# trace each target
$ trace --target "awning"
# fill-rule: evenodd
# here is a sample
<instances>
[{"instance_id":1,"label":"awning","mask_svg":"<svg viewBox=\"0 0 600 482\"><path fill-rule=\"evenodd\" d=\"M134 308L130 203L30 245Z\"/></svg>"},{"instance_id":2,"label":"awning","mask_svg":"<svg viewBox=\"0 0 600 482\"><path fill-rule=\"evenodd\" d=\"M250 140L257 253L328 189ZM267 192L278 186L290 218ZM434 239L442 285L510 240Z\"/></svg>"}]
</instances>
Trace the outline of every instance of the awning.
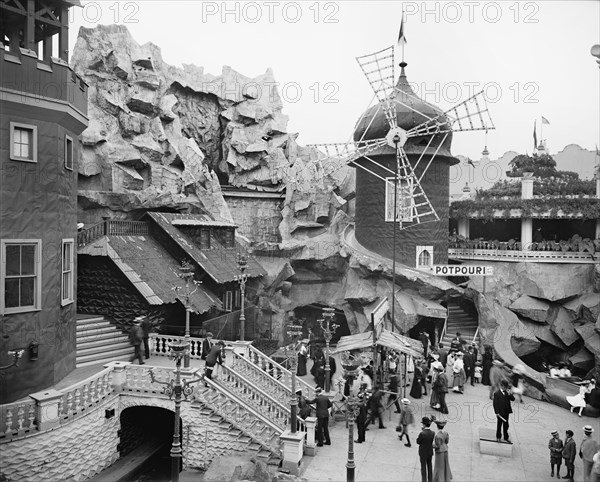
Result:
<instances>
[{"instance_id":1,"label":"awning","mask_svg":"<svg viewBox=\"0 0 600 482\"><path fill-rule=\"evenodd\" d=\"M388 330L383 329L377 338L376 343L377 345L386 347L417 358L423 357L423 350L421 342ZM370 331L362 333L340 337L337 346L333 353L336 353L358 349L372 348L373 344L373 332Z\"/></svg>"}]
</instances>

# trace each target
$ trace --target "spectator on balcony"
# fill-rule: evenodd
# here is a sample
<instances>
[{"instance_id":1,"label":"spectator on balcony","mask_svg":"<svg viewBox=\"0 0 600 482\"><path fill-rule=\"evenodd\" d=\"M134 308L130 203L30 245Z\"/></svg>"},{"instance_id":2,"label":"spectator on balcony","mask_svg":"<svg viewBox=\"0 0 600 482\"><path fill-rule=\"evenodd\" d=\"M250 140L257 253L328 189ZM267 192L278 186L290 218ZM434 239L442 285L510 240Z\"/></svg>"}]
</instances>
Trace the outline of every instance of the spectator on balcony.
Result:
<instances>
[{"instance_id":1,"label":"spectator on balcony","mask_svg":"<svg viewBox=\"0 0 600 482\"><path fill-rule=\"evenodd\" d=\"M206 357L205 374L205 378L212 379L212 373L216 364L223 365L222 350L225 345L223 341L220 341L213 345L210 351Z\"/></svg>"},{"instance_id":2,"label":"spectator on balcony","mask_svg":"<svg viewBox=\"0 0 600 482\"><path fill-rule=\"evenodd\" d=\"M205 361L207 357L210 352L212 347L213 347L213 341L212 339L213 335L211 332L207 332L205 336L205 338L202 343L202 348L201 359Z\"/></svg>"},{"instance_id":3,"label":"spectator on balcony","mask_svg":"<svg viewBox=\"0 0 600 482\"><path fill-rule=\"evenodd\" d=\"M131 344L134 348L134 354L130 360L132 362L138 359L140 365L145 364L142 357L141 350L141 346L143 339L143 332L140 324L142 316L134 318L132 326L129 333L129 340Z\"/></svg>"},{"instance_id":4,"label":"spectator on balcony","mask_svg":"<svg viewBox=\"0 0 600 482\"><path fill-rule=\"evenodd\" d=\"M145 353L145 360L150 358L149 335L152 330L152 324L147 316L136 317L142 320L140 324L143 334L143 341Z\"/></svg>"},{"instance_id":5,"label":"spectator on balcony","mask_svg":"<svg viewBox=\"0 0 600 482\"><path fill-rule=\"evenodd\" d=\"M536 243L541 243L545 240L542 232L541 227L538 227L533 235L533 241Z\"/></svg>"}]
</instances>

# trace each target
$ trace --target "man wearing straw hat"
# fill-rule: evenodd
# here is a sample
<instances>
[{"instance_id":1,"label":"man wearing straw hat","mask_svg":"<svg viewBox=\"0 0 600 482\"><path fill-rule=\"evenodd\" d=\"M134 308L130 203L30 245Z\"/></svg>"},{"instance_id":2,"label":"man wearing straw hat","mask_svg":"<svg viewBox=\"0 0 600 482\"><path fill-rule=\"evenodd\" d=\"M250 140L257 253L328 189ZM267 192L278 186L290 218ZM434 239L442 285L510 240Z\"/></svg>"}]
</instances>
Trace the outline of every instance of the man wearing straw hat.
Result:
<instances>
[{"instance_id":1,"label":"man wearing straw hat","mask_svg":"<svg viewBox=\"0 0 600 482\"><path fill-rule=\"evenodd\" d=\"M421 469L422 482L432 482L432 468L433 446L433 441L436 434L429 428L432 422L429 417L423 417L421 421L422 425L422 430L417 439L417 443L419 446L419 454Z\"/></svg>"},{"instance_id":2,"label":"man wearing straw hat","mask_svg":"<svg viewBox=\"0 0 600 482\"><path fill-rule=\"evenodd\" d=\"M598 450L598 444L592 437L594 430L590 424L583 427L584 434L584 438L580 446L579 455L583 462L584 482L589 482L591 479L591 474L593 463L593 458Z\"/></svg>"},{"instance_id":3,"label":"man wearing straw hat","mask_svg":"<svg viewBox=\"0 0 600 482\"><path fill-rule=\"evenodd\" d=\"M551 432L552 438L549 440L548 447L550 451L551 477L555 476L554 475L554 466L556 465L557 468L556 473L557 478L560 478L560 470L562 461L564 442L560 439L558 430L553 430L555 431Z\"/></svg>"}]
</instances>

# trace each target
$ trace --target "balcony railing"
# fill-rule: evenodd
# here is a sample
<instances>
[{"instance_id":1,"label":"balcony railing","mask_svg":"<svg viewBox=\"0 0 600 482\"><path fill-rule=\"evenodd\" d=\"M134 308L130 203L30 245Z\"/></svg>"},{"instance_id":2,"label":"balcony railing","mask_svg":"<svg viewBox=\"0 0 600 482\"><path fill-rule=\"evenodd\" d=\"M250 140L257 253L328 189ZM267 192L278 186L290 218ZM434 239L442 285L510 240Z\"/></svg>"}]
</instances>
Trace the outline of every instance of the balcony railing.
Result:
<instances>
[{"instance_id":1,"label":"balcony railing","mask_svg":"<svg viewBox=\"0 0 600 482\"><path fill-rule=\"evenodd\" d=\"M148 223L141 221L115 220L105 220L88 228L78 232L78 248L81 248L105 235L126 236L140 236L149 234L149 228Z\"/></svg>"},{"instance_id":2,"label":"balcony railing","mask_svg":"<svg viewBox=\"0 0 600 482\"><path fill-rule=\"evenodd\" d=\"M588 252L577 252L517 250L489 249L465 248L450 248L448 251L448 258L460 260L483 260L494 261L517 262L568 263L577 263L588 264L597 263L600 258L600 253L592 254Z\"/></svg>"}]
</instances>

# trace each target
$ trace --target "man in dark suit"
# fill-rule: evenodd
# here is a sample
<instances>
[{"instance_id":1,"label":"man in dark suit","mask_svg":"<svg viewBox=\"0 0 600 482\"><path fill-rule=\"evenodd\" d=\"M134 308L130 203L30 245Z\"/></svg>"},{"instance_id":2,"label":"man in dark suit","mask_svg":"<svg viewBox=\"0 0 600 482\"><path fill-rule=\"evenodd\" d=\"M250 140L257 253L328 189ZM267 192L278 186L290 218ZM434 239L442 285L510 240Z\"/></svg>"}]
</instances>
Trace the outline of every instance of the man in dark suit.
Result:
<instances>
[{"instance_id":1,"label":"man in dark suit","mask_svg":"<svg viewBox=\"0 0 600 482\"><path fill-rule=\"evenodd\" d=\"M439 357L439 361L445 369L447 365L448 353L448 352L444 347L443 343L439 343L438 353Z\"/></svg>"},{"instance_id":2,"label":"man in dark suit","mask_svg":"<svg viewBox=\"0 0 600 482\"><path fill-rule=\"evenodd\" d=\"M585 400L587 404L597 409L600 409L600 388L597 386L591 390L590 393L586 393L585 396Z\"/></svg>"},{"instance_id":3,"label":"man in dark suit","mask_svg":"<svg viewBox=\"0 0 600 482\"><path fill-rule=\"evenodd\" d=\"M465 385L470 377L470 382L473 387L474 383L475 359L472 347L469 347L467 352L464 356L465 381Z\"/></svg>"},{"instance_id":4,"label":"man in dark suit","mask_svg":"<svg viewBox=\"0 0 600 482\"><path fill-rule=\"evenodd\" d=\"M204 339L202 343L201 359L205 361L207 357L210 352L212 347L213 347L213 341L212 339L213 335L211 332L207 332Z\"/></svg>"},{"instance_id":5,"label":"man in dark suit","mask_svg":"<svg viewBox=\"0 0 600 482\"><path fill-rule=\"evenodd\" d=\"M225 345L223 341L219 341L214 345L212 347L206 358L205 373L205 378L212 379L212 373L214 368L216 364L222 365L223 363L222 355L221 351Z\"/></svg>"},{"instance_id":6,"label":"man in dark suit","mask_svg":"<svg viewBox=\"0 0 600 482\"><path fill-rule=\"evenodd\" d=\"M423 332L422 331L419 335L419 339L421 342L423 347L424 353L424 359L427 359L428 356L429 340L427 333Z\"/></svg>"},{"instance_id":7,"label":"man in dark suit","mask_svg":"<svg viewBox=\"0 0 600 482\"><path fill-rule=\"evenodd\" d=\"M323 446L323 442L326 445L331 445L331 442L328 428L329 410L332 406L332 403L330 399L322 393L322 390L319 386L315 391L316 397L312 400L307 401L310 405L314 404L316 408L317 425L316 432L317 446Z\"/></svg>"},{"instance_id":8,"label":"man in dark suit","mask_svg":"<svg viewBox=\"0 0 600 482\"><path fill-rule=\"evenodd\" d=\"M433 446L433 441L436 434L429 428L431 424L431 419L427 417L422 417L422 430L418 436L417 443L419 446L419 454L421 469L422 482L432 482L432 468Z\"/></svg>"},{"instance_id":9,"label":"man in dark suit","mask_svg":"<svg viewBox=\"0 0 600 482\"><path fill-rule=\"evenodd\" d=\"M357 443L361 443L365 442L365 437L367 417L367 406L365 397L363 394L359 394L358 397L359 406L359 410L356 419L358 434L358 439L354 441Z\"/></svg>"},{"instance_id":10,"label":"man in dark suit","mask_svg":"<svg viewBox=\"0 0 600 482\"><path fill-rule=\"evenodd\" d=\"M493 398L493 406L497 419L497 425L496 438L499 443L502 432L506 442L510 442L508 431L509 425L508 419L510 414L512 413L511 401L515 400L514 396L510 391L508 381L502 379L500 389L495 392Z\"/></svg>"}]
</instances>

